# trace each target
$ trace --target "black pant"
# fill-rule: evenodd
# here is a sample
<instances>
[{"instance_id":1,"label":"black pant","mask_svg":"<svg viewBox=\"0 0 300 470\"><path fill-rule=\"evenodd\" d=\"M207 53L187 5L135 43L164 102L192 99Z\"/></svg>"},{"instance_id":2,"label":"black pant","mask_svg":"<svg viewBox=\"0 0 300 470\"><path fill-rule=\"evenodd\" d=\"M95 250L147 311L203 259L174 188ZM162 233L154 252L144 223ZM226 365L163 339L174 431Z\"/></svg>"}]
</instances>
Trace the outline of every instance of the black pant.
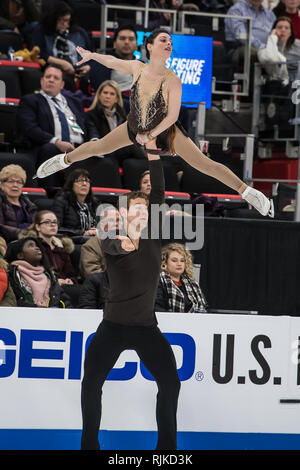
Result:
<instances>
[{"instance_id":1,"label":"black pant","mask_svg":"<svg viewBox=\"0 0 300 470\"><path fill-rule=\"evenodd\" d=\"M101 417L101 405L102 387L107 376L123 350L130 349L135 350L144 364L155 379L158 387L156 414L158 433L157 450L177 450L177 422L176 417L178 397L180 388L180 382L177 372L176 363L172 348L157 326L146 327L140 326L128 326L115 324L104 319L100 324L88 348L85 358L81 400L82 407L83 427L81 445L81 450L100 450L98 435Z\"/></svg>"}]
</instances>

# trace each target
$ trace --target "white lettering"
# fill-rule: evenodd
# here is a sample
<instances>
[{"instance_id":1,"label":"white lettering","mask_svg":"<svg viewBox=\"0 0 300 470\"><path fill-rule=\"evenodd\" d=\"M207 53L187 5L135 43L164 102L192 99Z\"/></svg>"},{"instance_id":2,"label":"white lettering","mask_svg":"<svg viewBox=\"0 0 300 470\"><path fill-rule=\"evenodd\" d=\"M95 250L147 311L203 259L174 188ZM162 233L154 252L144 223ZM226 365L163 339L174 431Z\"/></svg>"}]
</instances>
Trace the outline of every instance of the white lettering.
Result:
<instances>
[{"instance_id":1,"label":"white lettering","mask_svg":"<svg viewBox=\"0 0 300 470\"><path fill-rule=\"evenodd\" d=\"M184 57L176 58L166 61L168 68L172 69L181 80L182 84L193 85L199 85L201 77L202 72L206 61L203 59L200 60L196 59L188 59Z\"/></svg>"}]
</instances>

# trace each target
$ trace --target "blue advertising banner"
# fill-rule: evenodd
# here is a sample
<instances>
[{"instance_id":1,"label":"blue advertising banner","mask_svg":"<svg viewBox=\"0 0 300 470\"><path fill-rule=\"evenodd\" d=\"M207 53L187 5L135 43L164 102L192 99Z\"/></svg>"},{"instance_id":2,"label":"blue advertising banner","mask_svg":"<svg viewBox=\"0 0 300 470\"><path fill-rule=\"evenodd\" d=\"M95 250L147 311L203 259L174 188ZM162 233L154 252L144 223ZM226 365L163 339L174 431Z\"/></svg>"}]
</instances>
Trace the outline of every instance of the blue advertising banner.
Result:
<instances>
[{"instance_id":1,"label":"blue advertising banner","mask_svg":"<svg viewBox=\"0 0 300 470\"><path fill-rule=\"evenodd\" d=\"M213 39L209 37L192 36L188 35L171 34L173 45L173 51L171 56L166 62L166 66L171 69L180 77L182 84L182 103L192 107L193 102L195 107L197 102L206 102L206 108L211 108L212 82ZM138 30L138 45L143 44L144 32Z\"/></svg>"}]
</instances>

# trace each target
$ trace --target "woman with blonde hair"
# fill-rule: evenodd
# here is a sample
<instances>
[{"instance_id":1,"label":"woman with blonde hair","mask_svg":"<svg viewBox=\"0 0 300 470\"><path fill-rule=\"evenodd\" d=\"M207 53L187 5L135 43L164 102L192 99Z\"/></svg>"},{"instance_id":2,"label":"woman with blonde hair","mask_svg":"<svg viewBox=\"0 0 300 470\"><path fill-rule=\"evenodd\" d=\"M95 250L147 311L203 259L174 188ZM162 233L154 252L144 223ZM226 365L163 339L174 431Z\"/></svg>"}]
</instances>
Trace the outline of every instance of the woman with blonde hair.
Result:
<instances>
[{"instance_id":1,"label":"woman with blonde hair","mask_svg":"<svg viewBox=\"0 0 300 470\"><path fill-rule=\"evenodd\" d=\"M93 102L85 115L88 137L91 141L100 139L120 125L126 122L127 118L123 105L122 95L118 84L113 80L105 80L97 89ZM135 148L133 144L129 146L106 155L113 158L119 166L121 165L124 159L129 157L136 158L147 158L140 150Z\"/></svg>"},{"instance_id":2,"label":"woman with blonde hair","mask_svg":"<svg viewBox=\"0 0 300 470\"><path fill-rule=\"evenodd\" d=\"M34 203L31 202L27 197L22 194L23 187L26 181L26 173L22 167L13 163L2 168L0 172L0 232L7 242L17 239L19 232L23 229L28 227L32 222L37 209Z\"/></svg>"},{"instance_id":3,"label":"woman with blonde hair","mask_svg":"<svg viewBox=\"0 0 300 470\"><path fill-rule=\"evenodd\" d=\"M100 85L97 90L95 94L94 99L89 109L90 110L95 108L99 100L99 96L102 94L103 90L105 87L109 87L113 89L115 93L114 94L114 95L116 99L116 103L122 108L123 108L123 100L121 92L119 86L117 82L113 80L104 80Z\"/></svg>"},{"instance_id":4,"label":"woman with blonde hair","mask_svg":"<svg viewBox=\"0 0 300 470\"><path fill-rule=\"evenodd\" d=\"M155 311L184 312L199 313L207 311L207 302L198 282L195 281L192 255L181 243L170 243L162 248L161 272L157 292L155 307Z\"/></svg>"}]
</instances>

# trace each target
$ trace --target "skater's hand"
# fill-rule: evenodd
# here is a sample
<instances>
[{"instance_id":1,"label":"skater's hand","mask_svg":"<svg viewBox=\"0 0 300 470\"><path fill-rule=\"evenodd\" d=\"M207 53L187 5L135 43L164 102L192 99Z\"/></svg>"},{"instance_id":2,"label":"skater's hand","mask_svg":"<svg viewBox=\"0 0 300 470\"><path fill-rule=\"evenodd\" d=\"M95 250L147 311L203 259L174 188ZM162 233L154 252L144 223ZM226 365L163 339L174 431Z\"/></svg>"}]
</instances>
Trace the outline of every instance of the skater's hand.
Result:
<instances>
[{"instance_id":1,"label":"skater's hand","mask_svg":"<svg viewBox=\"0 0 300 470\"><path fill-rule=\"evenodd\" d=\"M93 59L93 55L94 55L91 51L83 49L83 48L78 46L76 49L78 53L82 58L78 63L77 61L77 66L89 61L89 60Z\"/></svg>"},{"instance_id":2,"label":"skater's hand","mask_svg":"<svg viewBox=\"0 0 300 470\"><path fill-rule=\"evenodd\" d=\"M131 251L135 250L135 247L131 240L128 237L117 235L116 238L121 240L121 247L126 251Z\"/></svg>"},{"instance_id":3,"label":"skater's hand","mask_svg":"<svg viewBox=\"0 0 300 470\"><path fill-rule=\"evenodd\" d=\"M74 150L75 148L70 142L60 141L62 140L57 140L55 143L55 144L62 153L65 152L70 152Z\"/></svg>"},{"instance_id":4,"label":"skater's hand","mask_svg":"<svg viewBox=\"0 0 300 470\"><path fill-rule=\"evenodd\" d=\"M148 134L146 133L138 133L136 136L136 140L139 144L144 146L146 144L149 142Z\"/></svg>"}]
</instances>

